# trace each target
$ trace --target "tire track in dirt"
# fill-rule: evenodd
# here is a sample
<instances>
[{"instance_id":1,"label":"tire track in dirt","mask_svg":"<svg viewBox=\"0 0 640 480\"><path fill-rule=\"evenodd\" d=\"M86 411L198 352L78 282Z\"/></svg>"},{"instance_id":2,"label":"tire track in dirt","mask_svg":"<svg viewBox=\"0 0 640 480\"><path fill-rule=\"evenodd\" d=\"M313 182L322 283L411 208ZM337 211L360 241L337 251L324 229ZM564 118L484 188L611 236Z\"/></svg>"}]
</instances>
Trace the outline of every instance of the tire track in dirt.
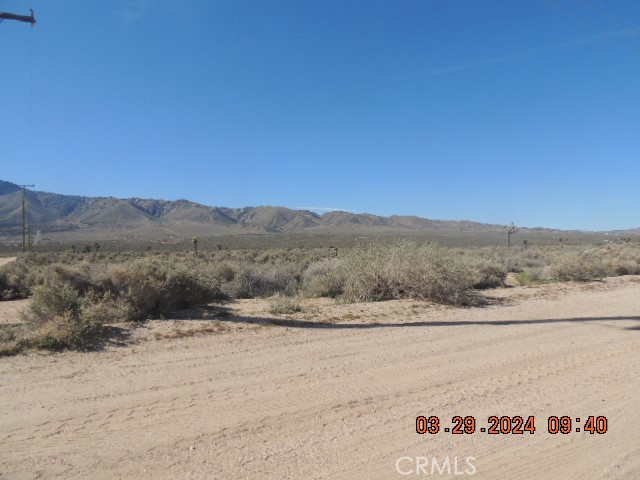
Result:
<instances>
[{"instance_id":1,"label":"tire track in dirt","mask_svg":"<svg viewBox=\"0 0 640 480\"><path fill-rule=\"evenodd\" d=\"M640 334L626 329L638 321L609 320L565 322L563 318L636 316L640 286L627 285L604 291L570 291L554 301L543 298L525 300L512 307L424 312L419 320L446 323L433 325L337 329L320 329L272 327L213 336L153 342L99 353L16 357L0 361L0 414L0 471L27 478L40 469L51 479L108 474L125 477L158 478L171 471L185 478L395 478L394 460L403 455L475 455L478 459L478 478L580 478L589 468L591 478L619 478L635 469L639 424L637 391L640 384ZM599 437L553 436L541 432L527 438L441 435L426 439L414 432L415 415L431 413L449 420L452 415L535 415L539 422L548 415L610 415L611 435ZM559 322L526 323L531 320L556 318ZM606 444L606 456L597 457ZM620 429L625 423L636 428Z\"/></svg>"}]
</instances>

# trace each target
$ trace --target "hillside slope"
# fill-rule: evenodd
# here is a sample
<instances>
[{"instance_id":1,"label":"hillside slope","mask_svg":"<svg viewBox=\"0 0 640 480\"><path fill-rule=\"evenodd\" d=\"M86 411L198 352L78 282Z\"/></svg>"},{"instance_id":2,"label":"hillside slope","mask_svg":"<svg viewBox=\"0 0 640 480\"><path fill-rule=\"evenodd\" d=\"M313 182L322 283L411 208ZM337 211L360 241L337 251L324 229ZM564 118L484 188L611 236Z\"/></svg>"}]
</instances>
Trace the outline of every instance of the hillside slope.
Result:
<instances>
[{"instance_id":1,"label":"hillside slope","mask_svg":"<svg viewBox=\"0 0 640 480\"><path fill-rule=\"evenodd\" d=\"M229 233L294 233L317 229L322 232L363 230L370 231L435 231L468 232L504 232L504 226L467 221L454 221L434 220L413 216L394 215L389 217L336 211L319 214L306 210L295 210L283 207L267 206L236 208L208 206L182 199L174 201L135 198L123 199L111 197L87 197L26 190L26 197L30 219L34 229L43 232L88 231L135 231L143 235L151 234L174 235ZM22 190L18 185L0 180L0 228L4 234L16 234L21 230L22 218ZM551 229L536 228L536 232L557 232Z\"/></svg>"}]
</instances>

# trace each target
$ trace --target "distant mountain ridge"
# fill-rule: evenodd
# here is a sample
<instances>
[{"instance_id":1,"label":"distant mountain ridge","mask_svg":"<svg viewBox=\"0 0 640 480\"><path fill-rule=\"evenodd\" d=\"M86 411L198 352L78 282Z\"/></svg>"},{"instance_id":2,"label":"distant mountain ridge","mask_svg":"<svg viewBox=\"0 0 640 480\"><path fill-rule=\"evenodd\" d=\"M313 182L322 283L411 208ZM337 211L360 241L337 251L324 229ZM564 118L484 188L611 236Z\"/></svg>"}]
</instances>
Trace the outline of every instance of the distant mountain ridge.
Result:
<instances>
[{"instance_id":1,"label":"distant mountain ridge","mask_svg":"<svg viewBox=\"0 0 640 480\"><path fill-rule=\"evenodd\" d=\"M112 232L123 230L135 230L168 234L193 232L214 234L218 232L285 233L307 231L312 229L331 230L357 229L378 230L437 230L486 232L504 230L504 226L467 221L454 221L432 220L419 217L394 215L389 217L334 211L320 215L310 211L268 206L237 208L207 206L186 200L172 201L136 198L122 199L111 197L86 197L27 190L28 210L33 228L46 232L60 232L87 229L105 229ZM0 229L15 233L21 228L22 216L22 190L18 185L0 180ZM553 231L541 228L536 230Z\"/></svg>"}]
</instances>

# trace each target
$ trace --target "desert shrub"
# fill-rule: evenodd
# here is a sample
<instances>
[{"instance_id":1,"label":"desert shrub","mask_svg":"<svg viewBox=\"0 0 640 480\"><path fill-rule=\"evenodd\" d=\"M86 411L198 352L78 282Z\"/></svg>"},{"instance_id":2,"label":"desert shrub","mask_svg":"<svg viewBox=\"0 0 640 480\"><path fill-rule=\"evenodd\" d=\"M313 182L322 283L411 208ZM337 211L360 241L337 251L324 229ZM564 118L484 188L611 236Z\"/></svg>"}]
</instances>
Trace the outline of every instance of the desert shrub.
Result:
<instances>
[{"instance_id":1,"label":"desert shrub","mask_svg":"<svg viewBox=\"0 0 640 480\"><path fill-rule=\"evenodd\" d=\"M604 255L603 261L604 267L608 276L628 275L635 275L640 274L640 249L638 246L626 245L616 245L606 249L608 254Z\"/></svg>"},{"instance_id":2,"label":"desert shrub","mask_svg":"<svg viewBox=\"0 0 640 480\"><path fill-rule=\"evenodd\" d=\"M10 300L22 298L27 298L31 292L28 276L28 270L24 262L13 262L0 268L0 300Z\"/></svg>"},{"instance_id":3,"label":"desert shrub","mask_svg":"<svg viewBox=\"0 0 640 480\"><path fill-rule=\"evenodd\" d=\"M303 311L302 305L299 299L295 297L288 297L281 294L277 294L270 299L269 312L275 315L290 314Z\"/></svg>"},{"instance_id":4,"label":"desert shrub","mask_svg":"<svg viewBox=\"0 0 640 480\"><path fill-rule=\"evenodd\" d=\"M35 287L30 310L25 316L31 327L30 331L23 334L17 344L21 347L31 347L57 350L67 348L84 348L100 336L104 323L109 322L109 311L106 305L91 293L83 297L70 283L52 283Z\"/></svg>"},{"instance_id":5,"label":"desert shrub","mask_svg":"<svg viewBox=\"0 0 640 480\"><path fill-rule=\"evenodd\" d=\"M605 263L605 267L608 276L636 275L640 274L640 264L636 262L632 261L626 261L621 259L616 261L610 261Z\"/></svg>"},{"instance_id":6,"label":"desert shrub","mask_svg":"<svg viewBox=\"0 0 640 480\"><path fill-rule=\"evenodd\" d=\"M298 296L339 298L348 301L362 301L407 298L425 299L447 304L467 305L476 303L475 289L502 286L507 272L514 272L516 280L523 286L554 281L587 281L608 276L640 274L640 245L611 243L594 246L567 245L535 246L528 249L493 247L446 248L407 241L385 241L369 246L340 246L339 258L334 247L299 248L297 243L288 248L258 249L223 249L194 258L189 252L144 252L72 253L68 251L30 254L0 268L0 301L33 296L30 324L24 328L5 328L0 331L0 354L18 351L26 346L42 346L48 348L77 348L88 345L98 335L104 323L122 320L140 320L230 296L244 298L277 296L270 301L270 310L278 314L295 312L301 306Z\"/></svg>"},{"instance_id":7,"label":"desert shrub","mask_svg":"<svg viewBox=\"0 0 640 480\"><path fill-rule=\"evenodd\" d=\"M551 276L555 279L562 281L589 281L601 278L605 276L605 270L602 264L596 260L585 258L579 255L573 255L565 257L551 266L550 270Z\"/></svg>"},{"instance_id":8,"label":"desert shrub","mask_svg":"<svg viewBox=\"0 0 640 480\"><path fill-rule=\"evenodd\" d=\"M91 279L89 271L81 271L81 269L77 267L72 267L56 263L51 266L51 276L49 281L60 284L67 284L74 288L81 296L88 292L97 290L97 287Z\"/></svg>"},{"instance_id":9,"label":"desert shrub","mask_svg":"<svg viewBox=\"0 0 640 480\"><path fill-rule=\"evenodd\" d=\"M523 270L528 269L532 269L541 268L547 265L547 261L545 254L539 251L526 251L522 254L522 262L521 266Z\"/></svg>"},{"instance_id":10,"label":"desert shrub","mask_svg":"<svg viewBox=\"0 0 640 480\"><path fill-rule=\"evenodd\" d=\"M56 315L42 324L36 332L22 341L24 347L33 347L42 349L59 350L67 348L84 348L88 346L95 340L100 337L103 327L103 323L92 318L84 316L82 312L76 313L70 311L60 315Z\"/></svg>"},{"instance_id":11,"label":"desert shrub","mask_svg":"<svg viewBox=\"0 0 640 480\"><path fill-rule=\"evenodd\" d=\"M512 249L494 247L490 248L485 248L471 249L470 257L484 260L484 265L490 265L497 267L505 272L515 273L522 272L531 268L538 268L545 265L545 260L539 250L528 250L524 251L513 248ZM480 267L484 266L481 261Z\"/></svg>"},{"instance_id":12,"label":"desert shrub","mask_svg":"<svg viewBox=\"0 0 640 480\"><path fill-rule=\"evenodd\" d=\"M473 303L476 297L471 292L473 281L469 265L459 256L453 255L442 248L431 244L420 245L412 242L397 242L391 245L383 247L378 245L356 248L346 255L342 267L345 277L344 299L355 301L373 301L403 298L412 298L430 300L440 303L460 305L467 305Z\"/></svg>"},{"instance_id":13,"label":"desert shrub","mask_svg":"<svg viewBox=\"0 0 640 480\"><path fill-rule=\"evenodd\" d=\"M470 265L472 272L472 287L476 289L498 288L504 286L507 273L506 268L502 265L486 260L472 260Z\"/></svg>"},{"instance_id":14,"label":"desert shrub","mask_svg":"<svg viewBox=\"0 0 640 480\"><path fill-rule=\"evenodd\" d=\"M549 268L544 269L533 269L517 273L515 276L515 280L522 286L526 286L537 285L551 282L551 276L548 272Z\"/></svg>"},{"instance_id":15,"label":"desert shrub","mask_svg":"<svg viewBox=\"0 0 640 480\"><path fill-rule=\"evenodd\" d=\"M236 272L228 263L224 262L219 263L215 264L210 268L210 273L214 279L221 283L224 282L231 282L235 278Z\"/></svg>"},{"instance_id":16,"label":"desert shrub","mask_svg":"<svg viewBox=\"0 0 640 480\"><path fill-rule=\"evenodd\" d=\"M19 298L25 298L28 294L28 288L23 287L18 276L1 272L0 273L0 300L11 300Z\"/></svg>"},{"instance_id":17,"label":"desert shrub","mask_svg":"<svg viewBox=\"0 0 640 480\"><path fill-rule=\"evenodd\" d=\"M117 310L117 305L111 301L111 296L108 294L103 297L90 294L82 299L81 306L79 312L80 317L88 324L104 324L111 323L118 319Z\"/></svg>"},{"instance_id":18,"label":"desert shrub","mask_svg":"<svg viewBox=\"0 0 640 480\"><path fill-rule=\"evenodd\" d=\"M304 271L302 277L302 289L305 295L309 297L327 297L336 298L344 292L345 284L345 278L341 267L343 262L336 258L329 258L310 264Z\"/></svg>"},{"instance_id":19,"label":"desert shrub","mask_svg":"<svg viewBox=\"0 0 640 480\"><path fill-rule=\"evenodd\" d=\"M95 272L99 268L84 262L78 262L72 266L67 262L58 262L59 256L51 254L45 256L41 254L40 257L30 256L4 266L0 271L0 299L5 300L29 297L33 292L35 287L51 283L68 283L82 294L86 292L96 290L99 286L95 285Z\"/></svg>"},{"instance_id":20,"label":"desert shrub","mask_svg":"<svg viewBox=\"0 0 640 480\"><path fill-rule=\"evenodd\" d=\"M630 273L633 269L633 265L640 257L635 257L634 252L637 256L638 251L626 251L625 246L612 246L602 248L589 248L569 251L553 259L550 265L550 272L553 278L562 281L589 281L607 276L612 276Z\"/></svg>"},{"instance_id":21,"label":"desert shrub","mask_svg":"<svg viewBox=\"0 0 640 480\"><path fill-rule=\"evenodd\" d=\"M35 287L30 307L31 311L30 321L34 323L41 324L45 323L55 317L62 316L68 313L77 314L81 304L81 297L79 293L73 286L68 283L51 283L46 285Z\"/></svg>"},{"instance_id":22,"label":"desert shrub","mask_svg":"<svg viewBox=\"0 0 640 480\"><path fill-rule=\"evenodd\" d=\"M141 259L107 270L100 265L71 267L55 265L45 275L41 285L34 286L30 311L24 315L29 327L18 335L14 330L5 332L0 340L0 354L9 354L31 347L48 349L85 348L100 337L105 323L123 320L141 320L153 315L163 315L180 308L189 307L223 298L217 283L205 275L200 267L193 263L151 259Z\"/></svg>"},{"instance_id":23,"label":"desert shrub","mask_svg":"<svg viewBox=\"0 0 640 480\"><path fill-rule=\"evenodd\" d=\"M231 295L236 298L246 298L265 297L270 296L276 293L282 293L286 295L292 295L296 293L300 284L301 278L301 267L297 265L286 264L282 265L268 265L255 264L243 266L236 276L230 286Z\"/></svg>"},{"instance_id":24,"label":"desert shrub","mask_svg":"<svg viewBox=\"0 0 640 480\"><path fill-rule=\"evenodd\" d=\"M203 274L200 270L193 265L153 259L149 260L138 260L123 267L114 268L111 273L111 278L117 299L120 304L126 320L141 320L153 315L164 315L181 308L191 307L210 302L224 297L217 283Z\"/></svg>"},{"instance_id":25,"label":"desert shrub","mask_svg":"<svg viewBox=\"0 0 640 480\"><path fill-rule=\"evenodd\" d=\"M26 325L0 324L0 357L8 355L13 355L19 353L23 347L21 341L28 329Z\"/></svg>"}]
</instances>

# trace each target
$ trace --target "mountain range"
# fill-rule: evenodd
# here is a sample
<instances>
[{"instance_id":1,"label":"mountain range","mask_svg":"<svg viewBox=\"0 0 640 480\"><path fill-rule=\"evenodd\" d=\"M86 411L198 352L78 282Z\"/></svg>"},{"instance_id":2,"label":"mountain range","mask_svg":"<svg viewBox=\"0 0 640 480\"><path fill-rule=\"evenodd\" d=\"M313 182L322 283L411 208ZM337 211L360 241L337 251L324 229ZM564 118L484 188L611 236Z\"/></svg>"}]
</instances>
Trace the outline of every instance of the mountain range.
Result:
<instances>
[{"instance_id":1,"label":"mountain range","mask_svg":"<svg viewBox=\"0 0 640 480\"><path fill-rule=\"evenodd\" d=\"M34 231L39 230L44 233L81 231L136 232L153 236L173 236L233 233L286 233L310 231L378 230L496 232L504 230L505 226L467 221L432 220L414 216L383 216L335 211L319 214L311 211L269 206L234 208L208 206L186 200L171 201L139 198L89 197L26 190L27 211ZM0 180L0 228L6 235L18 234L21 230L22 220L22 188L10 182ZM533 230L551 232L551 229L538 228Z\"/></svg>"}]
</instances>

